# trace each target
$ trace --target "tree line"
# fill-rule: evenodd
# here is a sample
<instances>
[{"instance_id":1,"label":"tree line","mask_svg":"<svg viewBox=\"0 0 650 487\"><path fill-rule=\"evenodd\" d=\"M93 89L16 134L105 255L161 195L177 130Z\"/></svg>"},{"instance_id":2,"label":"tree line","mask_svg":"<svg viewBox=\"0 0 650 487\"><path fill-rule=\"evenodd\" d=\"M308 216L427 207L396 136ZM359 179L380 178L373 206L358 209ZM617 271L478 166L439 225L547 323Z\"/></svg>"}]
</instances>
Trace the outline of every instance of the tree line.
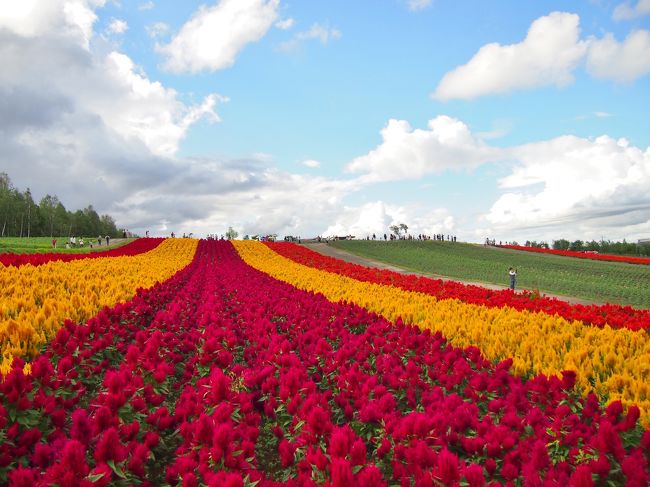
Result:
<instances>
[{"instance_id":1,"label":"tree line","mask_svg":"<svg viewBox=\"0 0 650 487\"><path fill-rule=\"evenodd\" d=\"M528 247L545 248L551 248L555 250L567 250L581 252L587 251L608 254L637 256L641 255L650 256L650 245L645 245L626 241L625 239L620 242L607 240L595 241L597 240L586 241L580 240L570 241L566 239L553 240L551 245L545 242L527 241L524 245Z\"/></svg>"},{"instance_id":2,"label":"tree line","mask_svg":"<svg viewBox=\"0 0 650 487\"><path fill-rule=\"evenodd\" d=\"M0 236L5 237L82 236L119 236L120 234L112 217L106 214L100 216L90 204L85 208L74 211L67 210L56 195L47 194L36 204L28 187L24 192L15 188L7 173L0 172Z\"/></svg>"}]
</instances>

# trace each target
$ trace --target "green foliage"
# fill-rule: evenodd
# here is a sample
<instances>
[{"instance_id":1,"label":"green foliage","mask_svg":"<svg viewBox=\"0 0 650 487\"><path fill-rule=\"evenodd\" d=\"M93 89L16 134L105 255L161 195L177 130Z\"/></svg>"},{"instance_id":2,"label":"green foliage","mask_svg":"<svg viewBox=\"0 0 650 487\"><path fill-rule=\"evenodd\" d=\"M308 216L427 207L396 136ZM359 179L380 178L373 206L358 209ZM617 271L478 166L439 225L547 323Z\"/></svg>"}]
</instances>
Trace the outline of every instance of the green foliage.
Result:
<instances>
[{"instance_id":1,"label":"green foliage","mask_svg":"<svg viewBox=\"0 0 650 487\"><path fill-rule=\"evenodd\" d=\"M650 266L590 260L489 247L443 241L396 241L390 242L358 240L332 242L331 245L356 254L419 272L475 282L496 284L506 287L508 283L508 267L517 267L517 289L538 289L543 293L562 295L596 301L630 305L641 308L650 308Z\"/></svg>"},{"instance_id":2,"label":"green foliage","mask_svg":"<svg viewBox=\"0 0 650 487\"><path fill-rule=\"evenodd\" d=\"M86 243L84 247L66 249L64 244L68 241L67 237L56 237L52 237L57 240L57 247L55 251L52 247L52 238L48 237L8 237L0 238L0 253L18 253L25 254L54 252L61 253L87 253L104 250L121 246L132 240L126 241L122 240L118 243L111 242L109 247L105 247L105 240L102 241L102 246L97 246L96 238L90 237L84 239ZM88 245L93 243L93 249Z\"/></svg>"},{"instance_id":3,"label":"green foliage","mask_svg":"<svg viewBox=\"0 0 650 487\"><path fill-rule=\"evenodd\" d=\"M92 205L74 212L68 211L59 200L57 196L47 195L42 198L38 204L34 202L29 187L23 192L14 187L7 173L0 173L0 237L34 237L63 235L67 236L80 235L90 236L107 235L116 237L120 235L112 217L108 215L98 215Z\"/></svg>"},{"instance_id":4,"label":"green foliage","mask_svg":"<svg viewBox=\"0 0 650 487\"><path fill-rule=\"evenodd\" d=\"M557 250L586 251L595 251L600 253L620 255L639 256L650 256L650 245L643 245L636 243L627 242L624 240L621 242L614 242L607 240L596 241L594 240L586 242L579 240L572 242L565 239L553 240L552 249ZM530 247L549 247L543 242L539 243L534 242L528 242Z\"/></svg>"}]
</instances>

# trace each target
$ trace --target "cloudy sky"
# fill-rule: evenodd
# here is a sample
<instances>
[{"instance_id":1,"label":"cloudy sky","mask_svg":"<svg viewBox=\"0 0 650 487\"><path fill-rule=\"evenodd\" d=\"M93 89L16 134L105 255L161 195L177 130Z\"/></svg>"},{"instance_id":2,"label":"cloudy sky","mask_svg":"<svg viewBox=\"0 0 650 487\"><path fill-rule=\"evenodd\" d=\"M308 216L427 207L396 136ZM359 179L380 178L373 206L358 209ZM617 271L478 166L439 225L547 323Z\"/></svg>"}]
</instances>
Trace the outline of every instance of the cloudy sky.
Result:
<instances>
[{"instance_id":1,"label":"cloudy sky","mask_svg":"<svg viewBox=\"0 0 650 487\"><path fill-rule=\"evenodd\" d=\"M319 235L384 233L392 223L406 223L412 233L454 233L460 240L480 242L487 237L503 240L650 238L650 0L521 1L447 0L183 0L1 0L0 11L0 167L20 189L30 188L36 200L48 193L57 194L69 210L93 204L100 213L111 213L120 227L151 235L223 233L231 225L242 234Z\"/></svg>"}]
</instances>

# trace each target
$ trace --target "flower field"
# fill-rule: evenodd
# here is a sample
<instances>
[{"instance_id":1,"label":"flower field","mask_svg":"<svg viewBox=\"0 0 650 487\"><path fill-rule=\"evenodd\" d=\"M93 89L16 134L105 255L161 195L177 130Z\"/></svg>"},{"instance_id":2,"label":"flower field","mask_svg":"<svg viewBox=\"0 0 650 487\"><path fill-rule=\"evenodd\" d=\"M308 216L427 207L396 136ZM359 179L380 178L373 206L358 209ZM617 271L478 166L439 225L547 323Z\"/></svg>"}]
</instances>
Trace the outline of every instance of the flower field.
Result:
<instances>
[{"instance_id":1,"label":"flower field","mask_svg":"<svg viewBox=\"0 0 650 487\"><path fill-rule=\"evenodd\" d=\"M561 250L522 246L514 245L499 245L499 247L508 249L557 255L586 259L607 261L616 262L623 262L637 264L650 265L650 258L644 257L623 256L619 255L593 253L589 252L582 252L565 250Z\"/></svg>"},{"instance_id":2,"label":"flower field","mask_svg":"<svg viewBox=\"0 0 650 487\"><path fill-rule=\"evenodd\" d=\"M18 357L0 380L0 483L17 486L46 485L325 486L647 485L650 480L650 434L647 425L648 349L645 330L589 326L557 316L507 307L483 306L362 280L301 265L256 242L235 242L167 240L153 250L138 256L50 263L44 265L0 268L1 274L24 271L22 297L35 292L50 274L94 283L107 273L142 283L139 290L84 315L57 315L62 326L27 366ZM508 336L524 327L530 333L528 357L513 344L527 335ZM606 353L608 369L598 369L597 353ZM44 276L30 280L26 274L41 271ZM34 298L33 309L44 304Z\"/></svg>"},{"instance_id":3,"label":"flower field","mask_svg":"<svg viewBox=\"0 0 650 487\"><path fill-rule=\"evenodd\" d=\"M637 330L650 328L650 310L610 304L600 305L590 305L572 304L555 298L535 297L529 292L513 293L509 290L497 291L474 285L466 285L458 282L414 276L407 276L396 272L368 268L319 254L304 247L289 243L280 242L274 243L265 243L275 252L296 262L304 265L350 277L362 281L398 287L404 290L428 294L440 299L458 299L464 302L491 307L501 307L506 306L520 310L539 311L551 315L557 314L570 321L577 320L600 327L607 325L613 328L625 328Z\"/></svg>"},{"instance_id":4,"label":"flower field","mask_svg":"<svg viewBox=\"0 0 650 487\"><path fill-rule=\"evenodd\" d=\"M78 259L68 262L54 260L37 266L28 265L0 268L0 371L7 373L14 357L32 357L38 352L39 348L53 337L66 319L81 323L92 317L104 306L111 306L131 298L137 289L151 287L154 283L167 279L191 261L196 247L196 242L187 240L168 240L145 244L154 250L133 256Z\"/></svg>"},{"instance_id":5,"label":"flower field","mask_svg":"<svg viewBox=\"0 0 650 487\"><path fill-rule=\"evenodd\" d=\"M29 264L35 266L54 261L62 261L66 262L79 259L127 256L136 255L151 250L160 244L163 239L157 238L148 238L144 239L137 239L123 246L108 250L99 250L95 252L87 253L46 253L24 254L8 253L0 254L0 264L7 266L19 266Z\"/></svg>"},{"instance_id":6,"label":"flower field","mask_svg":"<svg viewBox=\"0 0 650 487\"><path fill-rule=\"evenodd\" d=\"M518 269L517 289L538 289L543 292L600 303L608 303L631 306L637 309L650 309L650 266L616 262L608 262L589 259L576 259L533 252L522 252L498 247L445 241L411 241L399 240L391 242L358 240L330 241L330 247L387 264L421 273L445 276L451 279L504 286L508 285L507 273L510 266Z\"/></svg>"}]
</instances>

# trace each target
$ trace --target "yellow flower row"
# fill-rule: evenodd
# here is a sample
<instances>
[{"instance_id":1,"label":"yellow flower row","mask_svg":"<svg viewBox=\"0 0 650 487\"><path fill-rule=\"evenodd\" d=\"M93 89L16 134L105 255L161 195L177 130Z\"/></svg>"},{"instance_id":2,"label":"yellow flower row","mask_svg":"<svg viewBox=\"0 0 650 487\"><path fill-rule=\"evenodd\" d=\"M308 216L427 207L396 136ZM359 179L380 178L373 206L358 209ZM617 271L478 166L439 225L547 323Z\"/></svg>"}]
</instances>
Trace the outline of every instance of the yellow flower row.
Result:
<instances>
[{"instance_id":1,"label":"yellow flower row","mask_svg":"<svg viewBox=\"0 0 650 487\"><path fill-rule=\"evenodd\" d=\"M593 390L606 402L620 399L624 405L637 404L641 410L642 422L647 428L650 424L650 339L647 332L587 326L578 321L570 322L560 317L509 308L492 308L464 303L456 299L440 300L426 294L407 291L394 287L358 281L354 279L304 266L281 256L262 244L252 241L235 241L235 247L245 262L277 279L288 283L300 289L322 293L328 300L336 302L342 300L359 305L392 321L400 317L404 322L434 331L439 331L456 347L477 346L489 360L513 359L513 373L523 376L542 374L559 376L562 370L574 370L577 374L577 385L585 392Z\"/></svg>"},{"instance_id":2,"label":"yellow flower row","mask_svg":"<svg viewBox=\"0 0 650 487\"><path fill-rule=\"evenodd\" d=\"M66 319L79 323L84 322L99 312L103 306L111 307L132 297L138 288L148 288L169 278L192 261L197 245L197 240L179 239L167 239L151 251L135 256L113 257L77 260L69 262L54 261L40 266L25 265L20 267L5 267L0 264L0 372L5 373L9 370L14 357L31 358L38 352L40 347L52 338Z\"/></svg>"}]
</instances>

